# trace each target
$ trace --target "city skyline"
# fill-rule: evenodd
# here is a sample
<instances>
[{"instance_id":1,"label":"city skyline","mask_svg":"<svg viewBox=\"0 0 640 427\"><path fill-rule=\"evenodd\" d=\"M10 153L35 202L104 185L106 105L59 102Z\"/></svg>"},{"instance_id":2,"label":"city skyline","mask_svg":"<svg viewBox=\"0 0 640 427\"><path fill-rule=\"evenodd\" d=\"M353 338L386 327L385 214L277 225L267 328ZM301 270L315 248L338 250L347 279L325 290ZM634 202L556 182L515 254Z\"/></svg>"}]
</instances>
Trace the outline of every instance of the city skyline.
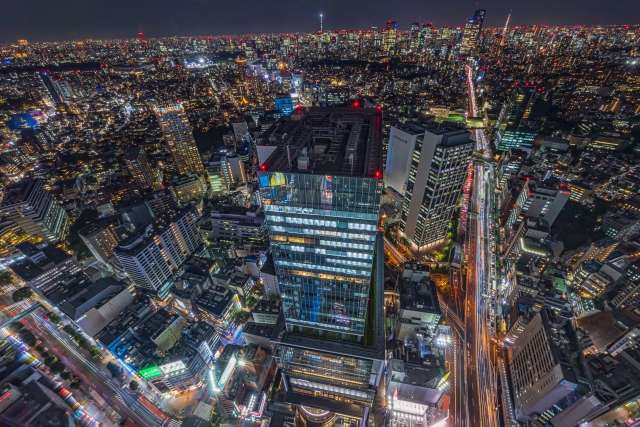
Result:
<instances>
[{"instance_id":1,"label":"city skyline","mask_svg":"<svg viewBox=\"0 0 640 427\"><path fill-rule=\"evenodd\" d=\"M595 427L640 426L640 25L518 25L520 15L533 21L574 19L584 23L631 16L637 6L625 1L608 4L592 1L512 5L500 0L447 3L361 1L304 3L298 1L227 3L200 0L89 4L69 0L50 5L34 0L29 23L16 13L8 31L21 25L25 34L0 47L0 424L21 426L140 427ZM38 43L28 32L57 39L114 33L123 38ZM231 31L239 36L163 37L157 36ZM335 31L341 26L363 30Z\"/></svg>"},{"instance_id":2,"label":"city skyline","mask_svg":"<svg viewBox=\"0 0 640 427\"><path fill-rule=\"evenodd\" d=\"M280 0L277 5L253 0L236 5L210 4L202 0L189 0L187 4L165 0L154 1L144 0L133 5L123 0L117 0L106 5L90 5L74 0L64 0L53 4L44 0L33 0L29 6L35 13L25 14L22 6L17 1L4 5L4 15L13 17L0 28L0 43L7 44L19 39L38 41L60 41L82 39L118 39L131 38L141 31L150 37L225 35L235 35L265 33L308 32L320 30L320 13L323 13L323 30L360 29L383 26L386 20L391 19L399 23L402 29L407 29L412 22L431 22L437 26L462 26L461 10L470 16L474 7L490 10L487 16L487 25L498 28L502 26L510 13L512 25L603 25L634 24L630 17L640 14L640 4L632 0L620 0L610 4L596 0L556 2L549 0L528 4L515 3L504 0L462 1L443 3L427 3L417 0L402 0L393 4L382 0L354 0L347 3L329 0L308 4L292 0Z\"/></svg>"}]
</instances>

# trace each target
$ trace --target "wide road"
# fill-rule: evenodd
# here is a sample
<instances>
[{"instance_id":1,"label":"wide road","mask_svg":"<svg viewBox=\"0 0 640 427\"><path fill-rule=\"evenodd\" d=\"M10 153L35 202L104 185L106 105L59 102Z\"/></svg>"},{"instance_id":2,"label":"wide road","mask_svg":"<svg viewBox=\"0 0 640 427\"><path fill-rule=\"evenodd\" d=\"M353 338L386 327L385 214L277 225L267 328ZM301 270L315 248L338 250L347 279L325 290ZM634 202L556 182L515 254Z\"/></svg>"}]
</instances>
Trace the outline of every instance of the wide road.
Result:
<instances>
[{"instance_id":1,"label":"wide road","mask_svg":"<svg viewBox=\"0 0 640 427\"><path fill-rule=\"evenodd\" d=\"M464 319L465 323L465 344L464 359L466 376L467 408L466 420L468 426L491 427L498 426L498 416L497 411L498 401L495 372L491 356L491 309L492 285L495 281L492 224L494 180L491 149L483 130L479 129L475 131L477 158L474 162L474 178L470 212L464 252L466 259L466 275ZM465 70L469 95L469 113L474 117L478 115L472 68L468 65Z\"/></svg>"},{"instance_id":2,"label":"wide road","mask_svg":"<svg viewBox=\"0 0 640 427\"><path fill-rule=\"evenodd\" d=\"M27 322L32 326L31 330L58 358L64 362L66 367L83 381L88 386L93 387L97 393L123 416L128 417L142 427L160 427L169 423L171 419L161 419L139 403L137 398L128 390L123 388L121 384L115 382L105 370L97 365L80 351L77 346L67 334L61 331L52 323L43 317L41 312L36 312Z\"/></svg>"}]
</instances>

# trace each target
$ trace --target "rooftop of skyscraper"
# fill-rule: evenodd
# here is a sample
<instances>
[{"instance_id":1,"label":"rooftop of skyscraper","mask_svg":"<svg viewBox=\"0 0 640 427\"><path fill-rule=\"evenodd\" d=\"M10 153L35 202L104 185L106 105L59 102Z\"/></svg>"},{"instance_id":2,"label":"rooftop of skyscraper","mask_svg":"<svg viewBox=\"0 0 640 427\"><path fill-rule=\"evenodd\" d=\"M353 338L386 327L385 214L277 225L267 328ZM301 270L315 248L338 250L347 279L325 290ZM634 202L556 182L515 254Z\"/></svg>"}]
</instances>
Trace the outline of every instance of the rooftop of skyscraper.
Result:
<instances>
[{"instance_id":1,"label":"rooftop of skyscraper","mask_svg":"<svg viewBox=\"0 0 640 427\"><path fill-rule=\"evenodd\" d=\"M328 174L346 176L380 177L382 169L381 162L382 138L382 116L378 109L352 107L312 108L308 110L295 112L291 117L280 121L273 125L270 131L269 141L276 144L276 149L259 168L263 171L292 172L318 174Z\"/></svg>"},{"instance_id":2,"label":"rooftop of skyscraper","mask_svg":"<svg viewBox=\"0 0 640 427\"><path fill-rule=\"evenodd\" d=\"M412 121L396 124L394 126L403 131L413 135L422 134L428 131L429 133L443 137L442 145L452 146L465 143L470 143L469 131L464 126L449 122L439 122L432 120L426 120L424 121Z\"/></svg>"}]
</instances>

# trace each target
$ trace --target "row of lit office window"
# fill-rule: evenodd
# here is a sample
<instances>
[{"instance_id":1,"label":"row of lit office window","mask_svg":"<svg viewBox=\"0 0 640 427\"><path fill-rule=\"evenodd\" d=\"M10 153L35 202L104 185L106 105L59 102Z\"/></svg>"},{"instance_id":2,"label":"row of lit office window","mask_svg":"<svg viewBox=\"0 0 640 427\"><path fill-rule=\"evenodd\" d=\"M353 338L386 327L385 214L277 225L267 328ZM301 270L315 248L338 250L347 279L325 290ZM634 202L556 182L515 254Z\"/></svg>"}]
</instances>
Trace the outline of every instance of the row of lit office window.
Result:
<instances>
[{"instance_id":1,"label":"row of lit office window","mask_svg":"<svg viewBox=\"0 0 640 427\"><path fill-rule=\"evenodd\" d=\"M290 261L279 260L275 262L278 266L289 267L294 267L306 269L325 271L339 273L348 274L365 277L370 276L371 272L366 270L358 270L346 268L338 267L334 267L323 265L302 263Z\"/></svg>"},{"instance_id":2,"label":"row of lit office window","mask_svg":"<svg viewBox=\"0 0 640 427\"><path fill-rule=\"evenodd\" d=\"M314 253L322 255L338 256L350 258L354 258L371 260L374 257L370 254L363 253L357 252L345 252L323 249L325 248L317 248L294 245L280 244L279 246L286 249L296 252L305 252Z\"/></svg>"},{"instance_id":3,"label":"row of lit office window","mask_svg":"<svg viewBox=\"0 0 640 427\"><path fill-rule=\"evenodd\" d=\"M271 232L288 233L295 233L319 236L333 237L345 239L353 239L370 241L374 241L377 237L374 235L370 235L353 233L349 233L338 231L314 229L303 228L296 228L279 226L271 226Z\"/></svg>"},{"instance_id":4,"label":"row of lit office window","mask_svg":"<svg viewBox=\"0 0 640 427\"><path fill-rule=\"evenodd\" d=\"M323 227L328 227L337 228L338 224L337 221L319 219L309 218L287 217L276 215L267 215L266 217L268 221L278 223L284 222L292 224L303 225L309 225ZM348 229L357 230L376 231L376 226L372 224L358 223L349 222L347 225Z\"/></svg>"}]
</instances>

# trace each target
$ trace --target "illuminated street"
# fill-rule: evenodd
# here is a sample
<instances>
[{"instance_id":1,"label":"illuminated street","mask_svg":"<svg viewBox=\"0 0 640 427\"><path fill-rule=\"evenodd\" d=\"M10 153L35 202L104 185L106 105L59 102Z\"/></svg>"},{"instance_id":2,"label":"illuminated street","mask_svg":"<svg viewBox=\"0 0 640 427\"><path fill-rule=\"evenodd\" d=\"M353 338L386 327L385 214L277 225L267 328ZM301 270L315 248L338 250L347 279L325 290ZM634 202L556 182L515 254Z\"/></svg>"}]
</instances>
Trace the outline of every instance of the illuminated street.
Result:
<instances>
[{"instance_id":1,"label":"illuminated street","mask_svg":"<svg viewBox=\"0 0 640 427\"><path fill-rule=\"evenodd\" d=\"M557 4L487 0L478 3L368 0L309 2L298 1L94 2L32 0L28 5L6 1L0 35L0 425L20 427L577 427L640 426L640 29L638 0L562 2Z\"/></svg>"}]
</instances>

